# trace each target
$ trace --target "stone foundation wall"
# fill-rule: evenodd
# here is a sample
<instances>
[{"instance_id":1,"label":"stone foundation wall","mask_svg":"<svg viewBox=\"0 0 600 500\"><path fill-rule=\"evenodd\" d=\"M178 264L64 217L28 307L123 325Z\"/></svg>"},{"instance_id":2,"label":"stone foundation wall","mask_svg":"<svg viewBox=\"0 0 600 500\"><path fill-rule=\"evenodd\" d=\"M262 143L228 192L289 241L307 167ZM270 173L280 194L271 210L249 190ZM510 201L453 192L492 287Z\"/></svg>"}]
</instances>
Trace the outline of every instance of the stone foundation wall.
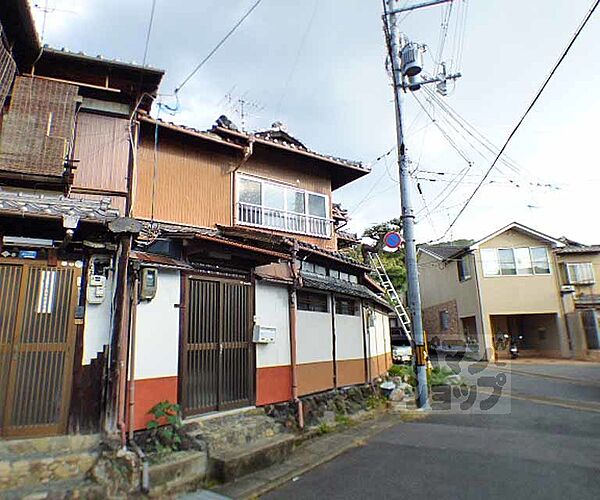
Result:
<instances>
[{"instance_id":1,"label":"stone foundation wall","mask_svg":"<svg viewBox=\"0 0 600 500\"><path fill-rule=\"evenodd\" d=\"M339 415L351 415L372 409L373 398L379 397L379 390L368 384L359 385L332 390L307 396L301 397L305 427L316 426L324 422L332 424ZM297 427L297 405L292 402L286 402L273 405L264 406L265 413L290 429Z\"/></svg>"}]
</instances>

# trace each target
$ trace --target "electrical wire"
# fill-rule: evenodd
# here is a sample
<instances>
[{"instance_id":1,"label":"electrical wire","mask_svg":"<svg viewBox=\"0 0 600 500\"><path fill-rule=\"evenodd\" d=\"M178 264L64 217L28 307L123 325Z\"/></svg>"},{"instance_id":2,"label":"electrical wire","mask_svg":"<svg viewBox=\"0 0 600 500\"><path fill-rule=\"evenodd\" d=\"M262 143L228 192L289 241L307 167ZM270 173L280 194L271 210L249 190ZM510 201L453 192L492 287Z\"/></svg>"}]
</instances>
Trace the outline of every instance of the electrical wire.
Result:
<instances>
[{"instance_id":1,"label":"electrical wire","mask_svg":"<svg viewBox=\"0 0 600 500\"><path fill-rule=\"evenodd\" d=\"M296 53L295 59L284 85L280 98L278 100L276 107L276 115L279 114L283 100L293 77L296 71L300 56L303 50L310 31L314 22L317 12L319 4L319 0L314 0L314 4L313 9L301 38L300 44Z\"/></svg>"},{"instance_id":2,"label":"electrical wire","mask_svg":"<svg viewBox=\"0 0 600 500\"><path fill-rule=\"evenodd\" d=\"M445 237L465 211L493 169L506 148L538 100L565 58L600 3L600 0L594 0L591 7L566 47L563 51L529 105L511 132L483 177L457 214L444 233L441 238Z\"/></svg>"},{"instance_id":3,"label":"electrical wire","mask_svg":"<svg viewBox=\"0 0 600 500\"><path fill-rule=\"evenodd\" d=\"M142 66L145 66L147 59L149 44L154 17L156 4L156 0L152 0L152 3L150 17L146 35L144 53L143 55Z\"/></svg>"},{"instance_id":4,"label":"electrical wire","mask_svg":"<svg viewBox=\"0 0 600 500\"><path fill-rule=\"evenodd\" d=\"M258 7L262 0L257 0L250 8L236 23L208 54L188 75L174 90L174 94L178 94L181 90L193 77L201 68L219 49L239 27L252 12Z\"/></svg>"}]
</instances>

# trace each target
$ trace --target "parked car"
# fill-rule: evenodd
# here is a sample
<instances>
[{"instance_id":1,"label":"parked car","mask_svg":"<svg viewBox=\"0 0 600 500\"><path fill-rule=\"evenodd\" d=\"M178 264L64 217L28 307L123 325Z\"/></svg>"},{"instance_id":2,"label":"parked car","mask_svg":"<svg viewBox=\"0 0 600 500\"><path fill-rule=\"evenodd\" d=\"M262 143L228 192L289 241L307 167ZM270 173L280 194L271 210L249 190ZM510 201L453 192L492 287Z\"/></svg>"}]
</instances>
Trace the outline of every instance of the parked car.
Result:
<instances>
[{"instance_id":1,"label":"parked car","mask_svg":"<svg viewBox=\"0 0 600 500\"><path fill-rule=\"evenodd\" d=\"M396 344L392 346L392 359L394 363L411 363L413 354L412 349L409 341L407 340L400 343Z\"/></svg>"}]
</instances>

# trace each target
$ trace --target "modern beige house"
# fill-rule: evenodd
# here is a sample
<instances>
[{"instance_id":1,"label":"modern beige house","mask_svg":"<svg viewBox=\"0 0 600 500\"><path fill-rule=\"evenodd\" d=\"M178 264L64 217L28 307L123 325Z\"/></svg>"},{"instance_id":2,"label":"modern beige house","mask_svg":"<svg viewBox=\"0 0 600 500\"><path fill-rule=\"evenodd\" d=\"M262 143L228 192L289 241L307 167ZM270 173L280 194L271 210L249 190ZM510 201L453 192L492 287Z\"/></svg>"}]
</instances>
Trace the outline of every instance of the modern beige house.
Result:
<instances>
[{"instance_id":1,"label":"modern beige house","mask_svg":"<svg viewBox=\"0 0 600 500\"><path fill-rule=\"evenodd\" d=\"M524 354L554 357L572 357L572 349L565 313L575 311L575 304L569 305L565 297L563 270L559 262L590 262L585 251L569 253L570 242L554 238L515 222L467 246L437 245L423 245L419 248L418 257L424 321L429 340L435 342L472 340L477 343L480 355L490 359L507 356L508 351L497 349L497 340L505 334L523 337L521 348ZM567 267L574 277L580 272L579 267ZM598 289L594 288L589 293L599 297Z\"/></svg>"}]
</instances>

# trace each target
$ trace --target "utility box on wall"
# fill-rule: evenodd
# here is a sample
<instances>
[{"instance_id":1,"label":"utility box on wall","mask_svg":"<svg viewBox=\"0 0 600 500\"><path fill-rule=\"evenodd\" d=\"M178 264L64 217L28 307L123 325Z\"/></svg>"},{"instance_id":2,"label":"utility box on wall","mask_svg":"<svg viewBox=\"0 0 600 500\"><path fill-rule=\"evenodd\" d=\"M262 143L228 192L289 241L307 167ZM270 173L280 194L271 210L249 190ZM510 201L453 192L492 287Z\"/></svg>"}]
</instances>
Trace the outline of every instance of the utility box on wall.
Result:
<instances>
[{"instance_id":1,"label":"utility box on wall","mask_svg":"<svg viewBox=\"0 0 600 500\"><path fill-rule=\"evenodd\" d=\"M274 343L276 339L276 335L277 331L276 327L265 326L259 325L255 325L254 328L253 342L256 343L263 344Z\"/></svg>"}]
</instances>

